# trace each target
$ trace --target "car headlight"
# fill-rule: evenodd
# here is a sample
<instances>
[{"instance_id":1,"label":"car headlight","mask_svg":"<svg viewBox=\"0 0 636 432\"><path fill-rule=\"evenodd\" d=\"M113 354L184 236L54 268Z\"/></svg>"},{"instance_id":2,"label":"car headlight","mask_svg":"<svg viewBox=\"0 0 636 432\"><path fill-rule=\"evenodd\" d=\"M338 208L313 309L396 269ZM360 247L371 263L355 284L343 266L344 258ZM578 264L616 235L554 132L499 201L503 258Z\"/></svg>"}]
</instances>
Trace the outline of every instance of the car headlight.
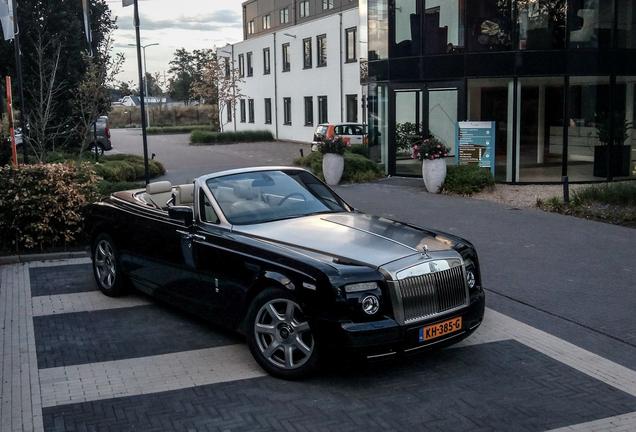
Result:
<instances>
[{"instance_id":1,"label":"car headlight","mask_svg":"<svg viewBox=\"0 0 636 432\"><path fill-rule=\"evenodd\" d=\"M363 312L369 315L373 315L377 313L380 307L380 302L377 296L373 295L366 295L361 301L361 305Z\"/></svg>"},{"instance_id":2,"label":"car headlight","mask_svg":"<svg viewBox=\"0 0 636 432\"><path fill-rule=\"evenodd\" d=\"M357 283L353 284L345 285L345 292L350 293L360 292L367 291L371 291L375 290L379 288L377 283L375 282L365 282L363 283Z\"/></svg>"}]
</instances>

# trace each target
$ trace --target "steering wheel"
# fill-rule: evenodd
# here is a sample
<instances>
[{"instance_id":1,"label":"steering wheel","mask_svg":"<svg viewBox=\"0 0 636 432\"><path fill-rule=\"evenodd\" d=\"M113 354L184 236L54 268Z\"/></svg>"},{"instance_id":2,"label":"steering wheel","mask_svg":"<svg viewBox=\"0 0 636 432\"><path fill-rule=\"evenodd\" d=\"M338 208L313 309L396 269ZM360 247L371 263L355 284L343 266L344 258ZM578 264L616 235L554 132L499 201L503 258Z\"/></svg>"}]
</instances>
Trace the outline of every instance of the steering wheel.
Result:
<instances>
[{"instance_id":1,"label":"steering wheel","mask_svg":"<svg viewBox=\"0 0 636 432\"><path fill-rule=\"evenodd\" d=\"M294 197L292 196L297 196L303 199L303 201L306 201L306 199L305 195L299 192L293 192L287 195L283 198L281 200L278 204L278 206L280 206L289 198Z\"/></svg>"}]
</instances>

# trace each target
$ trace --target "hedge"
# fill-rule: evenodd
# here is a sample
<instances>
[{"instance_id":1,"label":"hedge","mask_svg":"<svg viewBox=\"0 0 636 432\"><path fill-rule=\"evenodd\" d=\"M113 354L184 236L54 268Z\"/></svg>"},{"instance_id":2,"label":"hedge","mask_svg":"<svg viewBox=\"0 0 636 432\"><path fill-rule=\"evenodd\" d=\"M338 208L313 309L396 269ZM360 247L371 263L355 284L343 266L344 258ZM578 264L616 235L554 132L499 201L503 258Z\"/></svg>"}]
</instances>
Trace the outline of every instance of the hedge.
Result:
<instances>
[{"instance_id":1,"label":"hedge","mask_svg":"<svg viewBox=\"0 0 636 432\"><path fill-rule=\"evenodd\" d=\"M195 130L191 133L190 138L191 144L197 145L220 144L238 142L247 142L274 141L274 136L269 130L255 130L231 132L210 132L198 130Z\"/></svg>"},{"instance_id":2,"label":"hedge","mask_svg":"<svg viewBox=\"0 0 636 432\"><path fill-rule=\"evenodd\" d=\"M81 214L82 208L97 199L97 186L99 178L89 165L84 163L78 166L74 162L55 164L21 165L0 167L0 245L2 252L17 251L21 248L31 249L39 245L42 250L45 246L65 246L78 240L81 229Z\"/></svg>"},{"instance_id":3,"label":"hedge","mask_svg":"<svg viewBox=\"0 0 636 432\"><path fill-rule=\"evenodd\" d=\"M212 132L216 132L218 128L214 126L196 125L191 125L187 126L176 126L154 127L147 127L147 134L151 135L172 134L183 134L190 133L196 130Z\"/></svg>"},{"instance_id":4,"label":"hedge","mask_svg":"<svg viewBox=\"0 0 636 432\"><path fill-rule=\"evenodd\" d=\"M127 154L100 155L98 163L93 164L93 168L98 175L103 177L104 181L116 183L119 182L133 182L145 179L145 172L144 161L142 156ZM149 176L152 178L165 174L165 167L158 161L149 158Z\"/></svg>"},{"instance_id":5,"label":"hedge","mask_svg":"<svg viewBox=\"0 0 636 432\"><path fill-rule=\"evenodd\" d=\"M441 193L465 196L471 196L475 193L480 191L488 187L492 188L495 184L495 180L490 170L476 165L451 165L447 167L447 173L445 181L441 187Z\"/></svg>"}]
</instances>

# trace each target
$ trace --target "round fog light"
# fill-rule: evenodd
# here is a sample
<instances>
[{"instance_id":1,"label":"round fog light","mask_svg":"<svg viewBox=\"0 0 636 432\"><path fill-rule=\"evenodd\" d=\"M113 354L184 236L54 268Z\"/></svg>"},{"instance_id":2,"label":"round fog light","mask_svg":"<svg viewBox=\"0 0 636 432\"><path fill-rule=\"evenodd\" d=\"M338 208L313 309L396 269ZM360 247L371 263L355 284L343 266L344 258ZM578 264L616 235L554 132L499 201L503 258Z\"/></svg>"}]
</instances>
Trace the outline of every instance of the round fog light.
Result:
<instances>
[{"instance_id":1,"label":"round fog light","mask_svg":"<svg viewBox=\"0 0 636 432\"><path fill-rule=\"evenodd\" d=\"M473 272L469 270L466 274L466 277L469 288L471 289L475 287L476 281L475 276Z\"/></svg>"},{"instance_id":2,"label":"round fog light","mask_svg":"<svg viewBox=\"0 0 636 432\"><path fill-rule=\"evenodd\" d=\"M361 305L364 312L369 315L372 315L378 312L380 305L378 297L372 295L368 295L362 299Z\"/></svg>"}]
</instances>

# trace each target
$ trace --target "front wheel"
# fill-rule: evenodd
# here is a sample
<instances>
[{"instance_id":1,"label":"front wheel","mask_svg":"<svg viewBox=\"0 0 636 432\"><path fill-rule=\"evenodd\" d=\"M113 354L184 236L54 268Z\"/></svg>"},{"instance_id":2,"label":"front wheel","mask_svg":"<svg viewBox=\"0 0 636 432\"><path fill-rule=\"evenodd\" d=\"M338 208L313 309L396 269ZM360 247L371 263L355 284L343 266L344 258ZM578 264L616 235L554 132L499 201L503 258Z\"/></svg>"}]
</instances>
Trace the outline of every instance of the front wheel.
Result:
<instances>
[{"instance_id":1,"label":"front wheel","mask_svg":"<svg viewBox=\"0 0 636 432\"><path fill-rule=\"evenodd\" d=\"M93 271L95 279L100 290L104 294L111 297L117 297L126 294L126 286L124 282L124 276L119 259L118 253L111 238L106 234L100 234L96 239L93 246Z\"/></svg>"},{"instance_id":2,"label":"front wheel","mask_svg":"<svg viewBox=\"0 0 636 432\"><path fill-rule=\"evenodd\" d=\"M315 370L317 363L317 355L315 342L309 325L300 306L295 300L291 293L280 289L267 289L257 296L251 306L247 319L247 340L251 353L262 368L274 377L293 380L306 376Z\"/></svg>"}]
</instances>

